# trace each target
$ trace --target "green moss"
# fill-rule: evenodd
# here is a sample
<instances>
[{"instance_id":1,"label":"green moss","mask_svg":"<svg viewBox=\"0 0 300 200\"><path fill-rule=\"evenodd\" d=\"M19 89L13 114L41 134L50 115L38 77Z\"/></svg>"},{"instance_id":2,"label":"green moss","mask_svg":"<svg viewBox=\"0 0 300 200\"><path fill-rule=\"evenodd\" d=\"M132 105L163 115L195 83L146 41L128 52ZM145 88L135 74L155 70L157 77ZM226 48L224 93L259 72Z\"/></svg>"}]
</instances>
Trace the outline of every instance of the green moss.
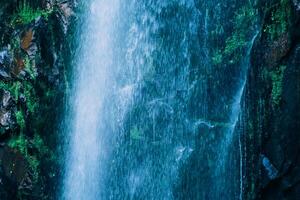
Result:
<instances>
[{"instance_id":1,"label":"green moss","mask_svg":"<svg viewBox=\"0 0 300 200\"><path fill-rule=\"evenodd\" d=\"M226 39L224 53L226 56L230 58L229 62L231 63L235 63L239 61L239 60L242 56L242 51L248 44L247 38L249 32L249 28L253 27L255 19L256 12L253 8L252 5L248 5L241 8L235 13L234 26L234 31L232 35Z\"/></svg>"},{"instance_id":2,"label":"green moss","mask_svg":"<svg viewBox=\"0 0 300 200\"><path fill-rule=\"evenodd\" d=\"M273 40L277 38L281 35L288 31L289 21L291 14L291 9L290 5L289 0L281 0L279 4L276 7L271 13L271 23L265 26L264 31L264 32L268 33L271 40Z\"/></svg>"},{"instance_id":3,"label":"green moss","mask_svg":"<svg viewBox=\"0 0 300 200\"><path fill-rule=\"evenodd\" d=\"M20 37L18 36L16 36L12 38L10 43L12 47L13 50L16 50L20 48Z\"/></svg>"},{"instance_id":4,"label":"green moss","mask_svg":"<svg viewBox=\"0 0 300 200\"><path fill-rule=\"evenodd\" d=\"M247 44L246 39L244 34L237 33L234 34L226 40L226 46L224 52L224 54L231 57L230 62L231 63L236 63L242 56L242 54L238 51L241 51L246 45Z\"/></svg>"},{"instance_id":5,"label":"green moss","mask_svg":"<svg viewBox=\"0 0 300 200\"><path fill-rule=\"evenodd\" d=\"M144 138L143 136L143 132L136 126L134 126L130 131L130 138L133 140L140 140Z\"/></svg>"},{"instance_id":6,"label":"green moss","mask_svg":"<svg viewBox=\"0 0 300 200\"><path fill-rule=\"evenodd\" d=\"M253 7L251 3L249 3L249 4L239 9L235 14L235 18L234 22L235 24L235 28L242 28L247 30L247 28L252 28L247 26L250 25L252 25L256 17L257 12L256 11Z\"/></svg>"},{"instance_id":7,"label":"green moss","mask_svg":"<svg viewBox=\"0 0 300 200\"><path fill-rule=\"evenodd\" d=\"M223 60L223 58L222 51L220 50L218 50L214 52L212 59L213 64L216 65L221 64Z\"/></svg>"},{"instance_id":8,"label":"green moss","mask_svg":"<svg viewBox=\"0 0 300 200\"><path fill-rule=\"evenodd\" d=\"M282 97L283 81L284 73L286 69L286 67L287 66L283 65L276 70L271 72L270 74L272 82L272 92L271 96L272 104L276 106L278 106L280 104Z\"/></svg>"},{"instance_id":9,"label":"green moss","mask_svg":"<svg viewBox=\"0 0 300 200\"><path fill-rule=\"evenodd\" d=\"M24 90L24 95L26 99L26 106L28 110L30 113L34 113L36 110L38 106L38 101L36 96L35 91L31 83L29 82L24 82L23 86Z\"/></svg>"},{"instance_id":10,"label":"green moss","mask_svg":"<svg viewBox=\"0 0 300 200\"><path fill-rule=\"evenodd\" d=\"M17 101L20 95L21 83L19 82L14 82L11 89L12 91L12 93L16 101Z\"/></svg>"},{"instance_id":11,"label":"green moss","mask_svg":"<svg viewBox=\"0 0 300 200\"><path fill-rule=\"evenodd\" d=\"M221 64L223 61L227 61L231 64L234 64L238 62L242 57L244 52L245 46L246 48L249 43L249 33L254 30L253 29L255 23L257 11L254 9L251 3L249 3L249 4L239 9L235 12L235 16L233 20L233 31L231 35L225 40L225 44L223 49L217 49L213 54L212 59L212 63L215 65ZM219 28L218 28L217 30L223 30Z\"/></svg>"},{"instance_id":12,"label":"green moss","mask_svg":"<svg viewBox=\"0 0 300 200\"><path fill-rule=\"evenodd\" d=\"M32 176L33 174L32 178L33 176L33 182L37 183L36 182L38 181L40 172L39 169L40 161L34 156L29 156L28 155L27 160L31 169L33 173Z\"/></svg>"},{"instance_id":13,"label":"green moss","mask_svg":"<svg viewBox=\"0 0 300 200\"><path fill-rule=\"evenodd\" d=\"M8 141L8 146L12 148L17 149L24 157L28 163L29 165L29 167L32 172L32 174L33 182L37 183L39 176L39 167L40 163L36 156L32 155L30 155L28 150L30 145L30 143L29 141L24 134L21 133L19 136L11 138L9 142Z\"/></svg>"},{"instance_id":14,"label":"green moss","mask_svg":"<svg viewBox=\"0 0 300 200\"><path fill-rule=\"evenodd\" d=\"M6 91L10 92L12 96L13 96L16 101L17 101L20 95L21 84L18 80L17 82L0 82L0 89L6 90Z\"/></svg>"},{"instance_id":15,"label":"green moss","mask_svg":"<svg viewBox=\"0 0 300 200\"><path fill-rule=\"evenodd\" d=\"M25 127L26 126L25 121L24 115L22 111L17 111L16 114L16 119L17 123L19 126L21 130L22 133Z\"/></svg>"},{"instance_id":16,"label":"green moss","mask_svg":"<svg viewBox=\"0 0 300 200\"><path fill-rule=\"evenodd\" d=\"M36 148L41 156L43 156L49 154L50 150L48 148L45 144L43 140L40 136L41 135L35 134L33 139L32 141L34 148Z\"/></svg>"},{"instance_id":17,"label":"green moss","mask_svg":"<svg viewBox=\"0 0 300 200\"><path fill-rule=\"evenodd\" d=\"M8 146L12 148L16 149L21 153L24 155L27 155L28 153L27 147L28 145L28 141L23 134L20 134L19 136L11 138L8 143Z\"/></svg>"},{"instance_id":18,"label":"green moss","mask_svg":"<svg viewBox=\"0 0 300 200\"><path fill-rule=\"evenodd\" d=\"M27 1L25 0L24 1L20 3L17 9L17 12L15 13L11 23L12 25L19 24L27 24L39 17L43 17L46 19L47 19L49 15L53 12L53 10L49 10L35 9L30 6L29 3L25 2Z\"/></svg>"},{"instance_id":19,"label":"green moss","mask_svg":"<svg viewBox=\"0 0 300 200\"><path fill-rule=\"evenodd\" d=\"M24 58L25 69L29 74L32 79L36 79L36 73L33 66L31 61L30 60L28 56L26 56L25 60Z\"/></svg>"},{"instance_id":20,"label":"green moss","mask_svg":"<svg viewBox=\"0 0 300 200\"><path fill-rule=\"evenodd\" d=\"M9 87L10 88L8 83L4 82L1 81L0 84L0 89L2 89L8 91L9 91Z\"/></svg>"}]
</instances>

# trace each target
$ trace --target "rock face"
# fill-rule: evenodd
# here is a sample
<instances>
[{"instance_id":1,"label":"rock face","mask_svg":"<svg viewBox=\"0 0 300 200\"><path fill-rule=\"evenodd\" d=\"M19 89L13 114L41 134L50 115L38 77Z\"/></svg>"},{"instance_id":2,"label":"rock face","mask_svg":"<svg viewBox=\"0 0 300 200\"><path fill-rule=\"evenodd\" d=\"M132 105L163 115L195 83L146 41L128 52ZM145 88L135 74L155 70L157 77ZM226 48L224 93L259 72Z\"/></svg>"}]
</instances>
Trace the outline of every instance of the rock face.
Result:
<instances>
[{"instance_id":1,"label":"rock face","mask_svg":"<svg viewBox=\"0 0 300 200\"><path fill-rule=\"evenodd\" d=\"M0 159L1 163L0 174L0 184L1 188L0 190L1 198L6 199L17 199L17 198L18 193L14 192L20 190L27 188L27 192L32 192L32 185L31 181L30 181L26 183L26 179L29 179L28 169L28 164L21 153L20 153L16 150L12 149L8 147L1 146L0 151Z\"/></svg>"},{"instance_id":2,"label":"rock face","mask_svg":"<svg viewBox=\"0 0 300 200\"><path fill-rule=\"evenodd\" d=\"M68 49L68 42L66 38L69 22L72 16L73 2L67 1L35 1L13 1L0 2L0 126L0 200L23 199L55 199L56 183L59 173L57 156L59 147L57 129L67 85L67 75L66 64L70 53Z\"/></svg>"},{"instance_id":3,"label":"rock face","mask_svg":"<svg viewBox=\"0 0 300 200\"><path fill-rule=\"evenodd\" d=\"M273 1L260 4L263 14L262 19L262 30L252 50L251 67L248 77L247 88L244 96L243 115L240 125L245 128L243 132L244 142L246 149L244 153L245 179L245 199L300 199L300 136L299 132L300 128L300 74L299 63L300 57L299 34L299 10L297 1ZM270 27L277 29L276 33L269 30ZM270 5L274 6L269 10L263 10Z\"/></svg>"},{"instance_id":4,"label":"rock face","mask_svg":"<svg viewBox=\"0 0 300 200\"><path fill-rule=\"evenodd\" d=\"M9 92L5 90L2 90L0 96L1 98L2 96L0 107L0 115L1 137L5 136L9 131L14 130L14 129L16 126L16 121L14 117L14 113L16 109L15 102L13 99L13 98Z\"/></svg>"}]
</instances>

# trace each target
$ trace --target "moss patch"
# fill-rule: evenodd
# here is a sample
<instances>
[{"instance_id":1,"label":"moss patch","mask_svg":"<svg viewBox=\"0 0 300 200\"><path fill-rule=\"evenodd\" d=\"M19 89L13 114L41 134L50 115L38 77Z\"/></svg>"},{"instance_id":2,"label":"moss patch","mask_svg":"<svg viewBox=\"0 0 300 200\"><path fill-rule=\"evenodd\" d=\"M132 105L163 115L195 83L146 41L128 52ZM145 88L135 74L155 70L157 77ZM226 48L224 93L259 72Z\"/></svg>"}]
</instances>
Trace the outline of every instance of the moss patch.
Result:
<instances>
[{"instance_id":1,"label":"moss patch","mask_svg":"<svg viewBox=\"0 0 300 200\"><path fill-rule=\"evenodd\" d=\"M12 25L21 24L27 24L39 17L44 17L46 20L53 11L54 10L45 10L37 8L37 9L32 8L29 3L25 0L24 1L20 3L15 14L14 15L11 22Z\"/></svg>"},{"instance_id":2,"label":"moss patch","mask_svg":"<svg viewBox=\"0 0 300 200\"><path fill-rule=\"evenodd\" d=\"M143 132L136 126L134 126L130 131L130 138L133 140L140 140L144 138L143 136Z\"/></svg>"},{"instance_id":3,"label":"moss patch","mask_svg":"<svg viewBox=\"0 0 300 200\"><path fill-rule=\"evenodd\" d=\"M279 68L271 72L270 73L271 78L272 82L272 92L271 96L272 104L276 106L280 105L282 97L283 83L284 73L286 69L286 67L285 65L281 65Z\"/></svg>"},{"instance_id":4,"label":"moss patch","mask_svg":"<svg viewBox=\"0 0 300 200\"><path fill-rule=\"evenodd\" d=\"M258 11L253 8L252 4L248 3L250 4L239 9L235 12L235 16L233 20L234 26L232 35L228 37L225 41L225 44L223 48L215 50L212 57L212 63L215 65L221 64L225 61L231 63L229 64L234 64L238 62L239 62L243 55L243 51L245 48L249 43L248 38L249 38L249 34L254 26L257 13L257 12Z\"/></svg>"},{"instance_id":5,"label":"moss patch","mask_svg":"<svg viewBox=\"0 0 300 200\"><path fill-rule=\"evenodd\" d=\"M273 40L277 39L277 38L288 31L290 16L291 18L291 10L290 1L288 0L281 0L275 7L275 9L272 9L271 14L271 23L266 25L264 28L264 32L267 33L268 33L270 39Z\"/></svg>"}]
</instances>

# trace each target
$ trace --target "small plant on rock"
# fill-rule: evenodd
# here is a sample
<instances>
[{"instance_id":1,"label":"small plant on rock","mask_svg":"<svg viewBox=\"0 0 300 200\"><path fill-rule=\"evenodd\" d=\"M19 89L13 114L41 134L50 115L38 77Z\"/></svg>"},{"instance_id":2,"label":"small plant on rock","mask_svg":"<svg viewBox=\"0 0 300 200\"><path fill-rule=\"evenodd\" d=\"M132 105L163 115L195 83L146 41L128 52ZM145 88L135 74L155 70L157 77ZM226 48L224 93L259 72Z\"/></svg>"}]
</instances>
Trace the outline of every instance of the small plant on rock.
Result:
<instances>
[{"instance_id":1,"label":"small plant on rock","mask_svg":"<svg viewBox=\"0 0 300 200\"><path fill-rule=\"evenodd\" d=\"M12 23L13 25L18 24L27 24L39 17L45 17L47 20L48 16L52 13L52 10L43 10L38 8L36 9L31 7L29 3L25 2L27 1L25 0L24 1L20 3L14 16L12 20Z\"/></svg>"}]
</instances>

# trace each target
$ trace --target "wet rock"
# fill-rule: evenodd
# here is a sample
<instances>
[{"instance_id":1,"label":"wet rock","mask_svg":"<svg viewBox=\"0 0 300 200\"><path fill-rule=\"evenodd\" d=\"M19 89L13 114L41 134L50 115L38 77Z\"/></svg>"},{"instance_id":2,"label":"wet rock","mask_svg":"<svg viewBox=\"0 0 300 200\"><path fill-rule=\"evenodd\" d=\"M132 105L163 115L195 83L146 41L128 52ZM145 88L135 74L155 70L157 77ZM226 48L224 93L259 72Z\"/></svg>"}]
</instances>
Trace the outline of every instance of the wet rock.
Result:
<instances>
[{"instance_id":1,"label":"wet rock","mask_svg":"<svg viewBox=\"0 0 300 200\"><path fill-rule=\"evenodd\" d=\"M70 20L70 17L74 15L73 9L73 5L68 1L63 1L61 2L56 4L59 9L59 12L57 14L58 19L59 19L61 24L63 28L63 32L65 33L67 32Z\"/></svg>"},{"instance_id":2,"label":"wet rock","mask_svg":"<svg viewBox=\"0 0 300 200\"><path fill-rule=\"evenodd\" d=\"M293 3L297 11L300 11L300 4L299 0L293 0Z\"/></svg>"},{"instance_id":3,"label":"wet rock","mask_svg":"<svg viewBox=\"0 0 300 200\"><path fill-rule=\"evenodd\" d=\"M34 32L33 28L30 28L26 31L25 31L21 40L21 48L27 53L30 58L34 58L35 54L36 56L37 50L38 50L37 45L34 41L35 30Z\"/></svg>"},{"instance_id":4,"label":"wet rock","mask_svg":"<svg viewBox=\"0 0 300 200\"><path fill-rule=\"evenodd\" d=\"M275 167L271 162L269 159L269 158L262 154L261 156L262 158L262 164L264 167L264 168L266 171L269 178L269 179L273 180L278 177L278 171Z\"/></svg>"},{"instance_id":5,"label":"wet rock","mask_svg":"<svg viewBox=\"0 0 300 200\"><path fill-rule=\"evenodd\" d=\"M15 107L14 109L15 103L11 95L8 91L2 90L0 92L0 135L3 135L13 129L15 129L14 128L16 124L16 120L13 113L14 113Z\"/></svg>"},{"instance_id":6,"label":"wet rock","mask_svg":"<svg viewBox=\"0 0 300 200\"><path fill-rule=\"evenodd\" d=\"M31 27L28 31L26 31L21 41L21 48L26 51L28 50L31 45L33 38L34 33Z\"/></svg>"},{"instance_id":7,"label":"wet rock","mask_svg":"<svg viewBox=\"0 0 300 200\"><path fill-rule=\"evenodd\" d=\"M6 49L0 52L0 65L5 65L10 64L11 59L11 55L10 57L8 50Z\"/></svg>"},{"instance_id":8,"label":"wet rock","mask_svg":"<svg viewBox=\"0 0 300 200\"><path fill-rule=\"evenodd\" d=\"M22 183L28 176L28 164L22 154L21 154L17 151L8 147L0 147L0 187L3 186L3 190L1 192L1 187L0 188L0 194L2 193L8 198L3 198L6 199L16 199L18 192L17 192L19 187Z\"/></svg>"},{"instance_id":9,"label":"wet rock","mask_svg":"<svg viewBox=\"0 0 300 200\"><path fill-rule=\"evenodd\" d=\"M4 174L10 181L15 183L20 184L22 180L26 177L27 169L28 165L25 159L22 154L21 154L17 151L8 147L1 147L0 150L0 158L2 167L4 170Z\"/></svg>"},{"instance_id":10,"label":"wet rock","mask_svg":"<svg viewBox=\"0 0 300 200\"><path fill-rule=\"evenodd\" d=\"M17 199L16 195L21 193L31 195L21 199L47 199L52 196L58 188L55 185L56 178L50 177L50 169L58 174L54 169L56 164L55 161L48 161L48 158L41 158L38 152L28 146L28 154L37 158L41 165L36 168L28 165L29 158L21 153L7 147L7 141L10 141L12 135L17 136L19 133L19 127L16 120L16 114L17 110L23 112L26 127L22 133L30 138L34 132L41 135L47 132L44 136L46 141L54 147L56 137L54 133L51 129L58 119L57 118L62 102L58 95L61 95L65 90L63 78L66 63L64 59L69 54L67 41L64 36L68 29L73 13L72 9L74 5L73 1L58 0L36 1L26 1L35 7L45 11L50 11L48 17L39 17L27 24L19 24L12 27L9 23L13 11L19 1L14 0L6 1L0 1L0 18L5 20L0 21L0 43L7 48L0 48L0 79L6 81L4 88L9 87L5 90L0 90L0 199L3 200ZM33 101L37 105L34 114L28 111L29 101ZM10 93L8 90L14 89L17 80L21 87ZM46 191L48 198L40 198L46 187ZM12 92L18 94L18 98L17 103L14 99ZM48 123L50 119L53 123ZM43 163L47 159L47 164Z\"/></svg>"},{"instance_id":11,"label":"wet rock","mask_svg":"<svg viewBox=\"0 0 300 200\"><path fill-rule=\"evenodd\" d=\"M1 97L2 96L1 108L6 108L6 109L13 105L14 101L11 95L8 91L3 90Z\"/></svg>"},{"instance_id":12,"label":"wet rock","mask_svg":"<svg viewBox=\"0 0 300 200\"><path fill-rule=\"evenodd\" d=\"M244 198L253 199L299 199L300 193L300 168L298 167L300 163L300 137L299 133L300 127L300 115L299 111L300 99L300 72L299 67L300 61L300 47L299 40L295 33L299 23L299 14L294 13L289 22L292 25L286 31L275 39L270 39L266 32L262 32L260 39L257 40L252 52L251 65L245 96L245 105L243 105L243 112L245 115L246 134L247 156L245 173L247 175L244 181L245 194L250 194ZM277 93L282 99L280 104L273 106L274 103L270 101L274 92L274 79L270 78L272 72L282 66L287 67L282 75L283 79L277 82L282 85L282 90ZM266 19L264 23L266 27L272 20ZM297 6L299 1L290 1L291 4Z\"/></svg>"},{"instance_id":13,"label":"wet rock","mask_svg":"<svg viewBox=\"0 0 300 200\"><path fill-rule=\"evenodd\" d=\"M278 39L272 43L268 43L268 48L264 49L265 52L264 57L268 66L272 66L282 59L289 51L291 46L291 42L288 34L284 34Z\"/></svg>"},{"instance_id":14,"label":"wet rock","mask_svg":"<svg viewBox=\"0 0 300 200\"><path fill-rule=\"evenodd\" d=\"M64 17L67 19L73 15L74 14L70 4L71 3L66 1L61 3L60 2L59 7L62 12Z\"/></svg>"},{"instance_id":15,"label":"wet rock","mask_svg":"<svg viewBox=\"0 0 300 200\"><path fill-rule=\"evenodd\" d=\"M11 77L8 72L4 69L0 69L0 75L1 79L7 79L11 78Z\"/></svg>"},{"instance_id":16,"label":"wet rock","mask_svg":"<svg viewBox=\"0 0 300 200\"><path fill-rule=\"evenodd\" d=\"M12 58L8 50L9 49L5 49L1 51L0 52L0 78L6 80L10 79L11 78L10 71L11 66L12 62Z\"/></svg>"},{"instance_id":17,"label":"wet rock","mask_svg":"<svg viewBox=\"0 0 300 200\"><path fill-rule=\"evenodd\" d=\"M11 112L7 111L5 112L0 112L0 125L4 127L6 127L10 126L13 122Z\"/></svg>"}]
</instances>

